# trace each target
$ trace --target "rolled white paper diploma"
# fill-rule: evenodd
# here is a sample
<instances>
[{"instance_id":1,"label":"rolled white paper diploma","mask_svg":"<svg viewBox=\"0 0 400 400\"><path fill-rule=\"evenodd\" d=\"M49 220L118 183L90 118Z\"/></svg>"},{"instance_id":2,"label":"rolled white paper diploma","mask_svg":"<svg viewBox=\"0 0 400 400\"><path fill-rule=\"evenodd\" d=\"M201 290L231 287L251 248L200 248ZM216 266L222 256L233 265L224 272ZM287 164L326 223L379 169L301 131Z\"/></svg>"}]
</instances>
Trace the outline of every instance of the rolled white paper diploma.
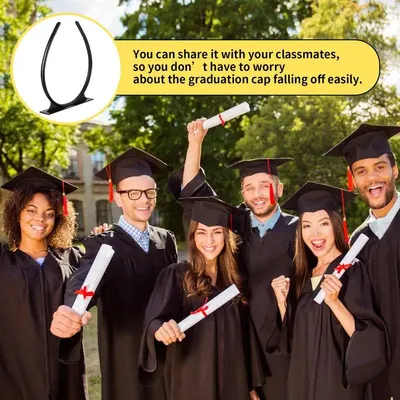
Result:
<instances>
[{"instance_id":1,"label":"rolled white paper diploma","mask_svg":"<svg viewBox=\"0 0 400 400\"><path fill-rule=\"evenodd\" d=\"M76 294L78 294L72 307L72 309L78 313L79 315L83 315L87 308L113 256L115 252L111 246L104 243L100 248L85 280L80 290L75 291Z\"/></svg>"},{"instance_id":2,"label":"rolled white paper diploma","mask_svg":"<svg viewBox=\"0 0 400 400\"><path fill-rule=\"evenodd\" d=\"M339 265L334 269L333 275L340 279L348 268L355 263L357 256L368 241L370 239L365 235L360 233L360 235L352 246L346 254ZM314 301L320 304L324 301L325 297L325 293L322 288L314 299Z\"/></svg>"},{"instance_id":3,"label":"rolled white paper diploma","mask_svg":"<svg viewBox=\"0 0 400 400\"><path fill-rule=\"evenodd\" d=\"M212 313L235 297L240 293L236 285L232 284L231 286L226 289L214 298L205 304L197 310L191 313L188 317L181 321L178 325L181 331L184 332L203 319L207 316Z\"/></svg>"},{"instance_id":4,"label":"rolled white paper diploma","mask_svg":"<svg viewBox=\"0 0 400 400\"><path fill-rule=\"evenodd\" d=\"M222 124L223 125L228 121L250 111L250 105L246 102L244 102L215 116L204 121L203 126L204 129L208 129Z\"/></svg>"}]
</instances>

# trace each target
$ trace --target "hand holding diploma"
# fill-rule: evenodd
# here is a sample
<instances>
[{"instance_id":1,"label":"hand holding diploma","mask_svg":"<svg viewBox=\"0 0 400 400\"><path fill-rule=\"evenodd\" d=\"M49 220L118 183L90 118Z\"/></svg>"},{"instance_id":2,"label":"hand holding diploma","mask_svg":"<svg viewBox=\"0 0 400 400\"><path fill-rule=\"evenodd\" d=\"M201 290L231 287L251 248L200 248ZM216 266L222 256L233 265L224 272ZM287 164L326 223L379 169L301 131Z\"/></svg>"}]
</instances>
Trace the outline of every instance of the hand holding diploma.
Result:
<instances>
[{"instance_id":1,"label":"hand holding diploma","mask_svg":"<svg viewBox=\"0 0 400 400\"><path fill-rule=\"evenodd\" d=\"M91 318L91 314L86 310L109 264L114 253L114 251L111 246L103 244L100 248L98 253L81 288L75 292L77 296L72 308L64 305L60 306L57 311L53 314L53 320L51 324L50 331L56 336L62 338L68 338L73 336L81 330L82 326L86 325Z\"/></svg>"},{"instance_id":2,"label":"hand holding diploma","mask_svg":"<svg viewBox=\"0 0 400 400\"><path fill-rule=\"evenodd\" d=\"M173 320L164 323L155 333L155 339L168 345L177 341L177 340L181 342L185 337L185 331L228 302L238 295L240 293L235 284L233 284L222 292L217 296L208 302L207 303L207 298L205 304L195 311L192 311L190 315L178 324Z\"/></svg>"},{"instance_id":3,"label":"hand holding diploma","mask_svg":"<svg viewBox=\"0 0 400 400\"><path fill-rule=\"evenodd\" d=\"M226 122L239 116L250 111L250 107L248 103L244 102L211 118L207 119L203 118L191 122L187 125L187 129L189 133L189 143L195 141L202 142L204 138L207 133L208 129L220 125L224 126Z\"/></svg>"},{"instance_id":4,"label":"hand holding diploma","mask_svg":"<svg viewBox=\"0 0 400 400\"><path fill-rule=\"evenodd\" d=\"M231 286L226 289L217 296L205 304L197 310L193 311L188 317L181 321L178 325L180 332L184 332L218 309L219 308L224 305L235 297L240 293L236 285L232 284Z\"/></svg>"},{"instance_id":5,"label":"hand holding diploma","mask_svg":"<svg viewBox=\"0 0 400 400\"><path fill-rule=\"evenodd\" d=\"M347 269L351 267L355 263L357 255L358 255L369 239L365 234L361 234L353 245L344 257L342 261L338 267L336 267L334 272L332 275L339 279L340 279ZM325 298L325 292L322 288L317 296L313 300L319 304L323 302Z\"/></svg>"},{"instance_id":6,"label":"hand holding diploma","mask_svg":"<svg viewBox=\"0 0 400 400\"><path fill-rule=\"evenodd\" d=\"M87 325L91 318L91 313L87 311L81 316L75 311L71 308L65 305L61 305L53 315L53 318L50 329L51 333L56 336L62 338L69 338L73 336L81 330L83 326Z\"/></svg>"},{"instance_id":7,"label":"hand holding diploma","mask_svg":"<svg viewBox=\"0 0 400 400\"><path fill-rule=\"evenodd\" d=\"M171 320L167 322L164 322L162 326L156 331L155 336L156 340L162 342L167 346L177 341L177 340L181 342L185 337L185 334L181 332L181 331L178 325L175 320Z\"/></svg>"},{"instance_id":8,"label":"hand holding diploma","mask_svg":"<svg viewBox=\"0 0 400 400\"><path fill-rule=\"evenodd\" d=\"M209 129L216 126L220 125L224 126L226 122L250 111L250 106L246 101L240 104L221 113L213 117L208 119L203 122L203 129Z\"/></svg>"}]
</instances>

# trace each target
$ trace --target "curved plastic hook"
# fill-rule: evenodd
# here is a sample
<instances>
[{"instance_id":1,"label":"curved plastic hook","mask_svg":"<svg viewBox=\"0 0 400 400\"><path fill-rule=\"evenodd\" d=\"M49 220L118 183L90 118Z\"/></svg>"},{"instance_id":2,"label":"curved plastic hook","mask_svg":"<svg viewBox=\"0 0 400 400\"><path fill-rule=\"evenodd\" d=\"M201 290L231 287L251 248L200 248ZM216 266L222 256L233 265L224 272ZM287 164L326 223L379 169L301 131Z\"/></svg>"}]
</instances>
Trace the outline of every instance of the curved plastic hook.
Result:
<instances>
[{"instance_id":1,"label":"curved plastic hook","mask_svg":"<svg viewBox=\"0 0 400 400\"><path fill-rule=\"evenodd\" d=\"M85 34L79 22L75 20L75 23L84 41L88 56L88 70L85 82L79 94L71 101L67 103L62 104L55 101L51 96L47 88L45 76L45 72L48 55L53 41L56 34L62 22L57 22L49 39L43 56L41 68L41 81L44 92L46 96L50 101L50 107L46 110L41 111L41 113L48 115L79 105L92 100L94 100L85 96L85 92L89 84L92 72L93 62L92 55L89 43Z\"/></svg>"}]
</instances>

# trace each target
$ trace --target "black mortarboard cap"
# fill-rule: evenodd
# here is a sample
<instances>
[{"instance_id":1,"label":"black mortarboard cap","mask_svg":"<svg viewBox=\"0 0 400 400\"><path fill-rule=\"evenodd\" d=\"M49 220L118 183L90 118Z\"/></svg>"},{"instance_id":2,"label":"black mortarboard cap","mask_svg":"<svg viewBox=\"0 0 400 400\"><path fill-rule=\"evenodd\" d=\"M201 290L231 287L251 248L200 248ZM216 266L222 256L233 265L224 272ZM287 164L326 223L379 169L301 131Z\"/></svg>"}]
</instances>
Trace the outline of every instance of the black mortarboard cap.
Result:
<instances>
[{"instance_id":1,"label":"black mortarboard cap","mask_svg":"<svg viewBox=\"0 0 400 400\"><path fill-rule=\"evenodd\" d=\"M257 159L245 160L239 161L227 167L228 168L234 168L239 169L240 177L242 179L247 176L253 175L259 173L265 173L273 175L278 176L278 167L294 159L290 158L259 158Z\"/></svg>"},{"instance_id":2,"label":"black mortarboard cap","mask_svg":"<svg viewBox=\"0 0 400 400\"><path fill-rule=\"evenodd\" d=\"M146 152L137 148L133 147L128 150L113 160L101 170L94 175L104 180L108 180L111 179L114 184L117 184L126 178L136 176L147 175L152 177L154 173L167 167L167 164L157 158Z\"/></svg>"},{"instance_id":3,"label":"black mortarboard cap","mask_svg":"<svg viewBox=\"0 0 400 400\"><path fill-rule=\"evenodd\" d=\"M339 211L343 205L342 202L342 193L343 195L344 203L347 203L355 198L355 194L349 191L328 185L309 181L306 183L287 200L282 204L282 208L295 211L299 214L306 212L315 212L321 210L326 210Z\"/></svg>"},{"instance_id":4,"label":"black mortarboard cap","mask_svg":"<svg viewBox=\"0 0 400 400\"><path fill-rule=\"evenodd\" d=\"M63 208L63 214L68 216L68 208L66 195L78 189L77 187L65 181L47 173L40 169L33 166L31 166L24 171L17 175L0 187L6 190L13 191L17 189L27 189L31 188L39 190L53 190L58 191L62 194Z\"/></svg>"},{"instance_id":5,"label":"black mortarboard cap","mask_svg":"<svg viewBox=\"0 0 400 400\"><path fill-rule=\"evenodd\" d=\"M232 222L233 216L245 214L246 211L238 208L227 203L216 197L188 197L180 199L179 203L180 203L191 220L201 223L207 226L223 226L232 229Z\"/></svg>"},{"instance_id":6,"label":"black mortarboard cap","mask_svg":"<svg viewBox=\"0 0 400 400\"><path fill-rule=\"evenodd\" d=\"M68 194L78 189L76 186L70 184L65 181L47 173L41 169L31 166L24 171L15 176L7 182L2 185L1 188L11 191L13 191L20 188L24 189L28 188L32 188L40 190L56 190L62 193Z\"/></svg>"},{"instance_id":7,"label":"black mortarboard cap","mask_svg":"<svg viewBox=\"0 0 400 400\"><path fill-rule=\"evenodd\" d=\"M388 140L393 136L400 132L400 126L387 126L379 125L361 124L359 128L358 128L339 143L323 155L326 156L344 156L349 166L350 166L355 162L363 159L372 158L377 158L387 153L392 153L392 151Z\"/></svg>"},{"instance_id":8,"label":"black mortarboard cap","mask_svg":"<svg viewBox=\"0 0 400 400\"><path fill-rule=\"evenodd\" d=\"M123 180L130 177L146 175L152 177L154 173L167 168L167 164L148 153L135 147L134 146L113 160L97 173L94 175L109 182L109 201L113 202L113 184L117 184Z\"/></svg>"}]
</instances>

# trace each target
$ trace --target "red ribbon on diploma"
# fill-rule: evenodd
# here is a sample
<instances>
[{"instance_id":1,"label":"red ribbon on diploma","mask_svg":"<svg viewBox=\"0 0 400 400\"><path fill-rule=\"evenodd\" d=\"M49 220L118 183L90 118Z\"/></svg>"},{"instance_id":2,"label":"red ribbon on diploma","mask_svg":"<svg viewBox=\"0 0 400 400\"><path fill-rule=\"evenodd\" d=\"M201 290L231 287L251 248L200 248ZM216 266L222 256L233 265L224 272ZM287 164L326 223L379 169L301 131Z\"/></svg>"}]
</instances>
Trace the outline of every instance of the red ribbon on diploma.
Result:
<instances>
[{"instance_id":1,"label":"red ribbon on diploma","mask_svg":"<svg viewBox=\"0 0 400 400\"><path fill-rule=\"evenodd\" d=\"M351 264L339 264L335 269L335 271L339 273L343 271L345 271L351 267L353 265Z\"/></svg>"},{"instance_id":2,"label":"red ribbon on diploma","mask_svg":"<svg viewBox=\"0 0 400 400\"><path fill-rule=\"evenodd\" d=\"M208 299L208 296L205 300L204 304L201 307L194 311L191 311L191 315L192 314L202 313L205 318L207 315L206 311L208 310L208 306L204 305L207 303Z\"/></svg>"},{"instance_id":3,"label":"red ribbon on diploma","mask_svg":"<svg viewBox=\"0 0 400 400\"><path fill-rule=\"evenodd\" d=\"M223 119L221 115L222 114L218 114L218 116L221 122L221 124L222 128L225 124L226 123Z\"/></svg>"},{"instance_id":4,"label":"red ribbon on diploma","mask_svg":"<svg viewBox=\"0 0 400 400\"><path fill-rule=\"evenodd\" d=\"M85 286L80 289L75 291L74 293L78 295L82 295L84 298L85 300L88 297L93 297L95 293L96 292L91 291L87 291L87 286Z\"/></svg>"}]
</instances>

